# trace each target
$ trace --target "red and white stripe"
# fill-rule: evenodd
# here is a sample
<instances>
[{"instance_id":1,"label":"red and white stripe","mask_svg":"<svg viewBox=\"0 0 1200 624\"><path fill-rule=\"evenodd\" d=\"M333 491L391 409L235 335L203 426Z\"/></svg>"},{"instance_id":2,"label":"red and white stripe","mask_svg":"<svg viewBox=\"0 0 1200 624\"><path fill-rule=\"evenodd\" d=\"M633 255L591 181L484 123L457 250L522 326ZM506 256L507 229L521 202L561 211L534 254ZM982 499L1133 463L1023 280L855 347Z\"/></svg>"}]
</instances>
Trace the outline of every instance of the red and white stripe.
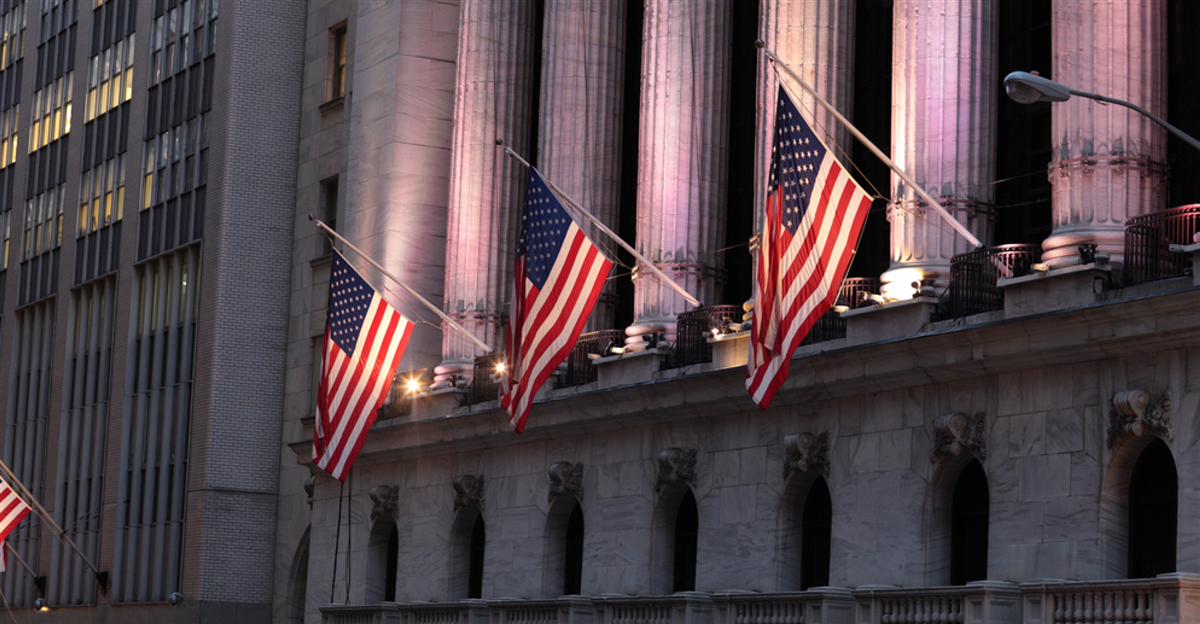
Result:
<instances>
[{"instance_id":1,"label":"red and white stripe","mask_svg":"<svg viewBox=\"0 0 1200 624\"><path fill-rule=\"evenodd\" d=\"M782 227L780 188L768 198L766 226L763 233L756 287L756 304L746 384L753 400L765 409L786 378L792 355L817 320L835 304L840 286L852 258L871 199L828 151L822 161L814 189L819 189L794 236Z\"/></svg>"},{"instance_id":2,"label":"red and white stripe","mask_svg":"<svg viewBox=\"0 0 1200 624\"><path fill-rule=\"evenodd\" d=\"M0 573L7 570L7 549L3 543L6 538L29 513L31 509L9 484L0 478L0 550L3 554L0 558Z\"/></svg>"},{"instance_id":3,"label":"red and white stripe","mask_svg":"<svg viewBox=\"0 0 1200 624\"><path fill-rule=\"evenodd\" d=\"M375 292L372 298L352 357L348 357L330 337L328 327L326 333L313 452L313 462L341 482L345 480L365 440L365 435L376 419L377 411L386 399L397 363L402 356L413 329L413 324L393 308Z\"/></svg>"},{"instance_id":4,"label":"red and white stripe","mask_svg":"<svg viewBox=\"0 0 1200 624\"><path fill-rule=\"evenodd\" d=\"M525 276L525 257L518 257L515 273L515 294L506 337L507 366L502 383L501 405L510 413L510 425L520 434L524 429L532 402L538 390L571 351L598 298L613 264L608 258L595 247L583 231L572 220L561 248L543 288L539 290Z\"/></svg>"}]
</instances>

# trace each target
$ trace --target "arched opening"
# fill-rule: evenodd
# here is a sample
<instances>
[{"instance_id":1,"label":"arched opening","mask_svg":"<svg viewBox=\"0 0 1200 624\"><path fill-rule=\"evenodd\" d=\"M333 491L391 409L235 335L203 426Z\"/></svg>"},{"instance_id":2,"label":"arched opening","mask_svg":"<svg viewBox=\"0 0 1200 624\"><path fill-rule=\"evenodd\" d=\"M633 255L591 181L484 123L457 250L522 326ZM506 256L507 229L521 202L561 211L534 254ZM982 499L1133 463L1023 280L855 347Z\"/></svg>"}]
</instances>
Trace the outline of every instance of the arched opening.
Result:
<instances>
[{"instance_id":1,"label":"arched opening","mask_svg":"<svg viewBox=\"0 0 1200 624\"><path fill-rule=\"evenodd\" d=\"M302 624L305 619L308 566L309 568L310 537L311 527L305 529L305 531L298 545L291 569L288 599L288 621L294 624Z\"/></svg>"},{"instance_id":2,"label":"arched opening","mask_svg":"<svg viewBox=\"0 0 1200 624\"><path fill-rule=\"evenodd\" d=\"M801 525L801 546L799 556L801 572L800 590L805 590L811 587L825 586L829 584L829 570L831 546L832 514L832 505L829 491L824 479L819 475L810 488L803 507Z\"/></svg>"},{"instance_id":3,"label":"arched opening","mask_svg":"<svg viewBox=\"0 0 1200 624\"><path fill-rule=\"evenodd\" d=\"M954 484L950 512L950 584L962 585L972 581L985 580L987 576L989 500L987 479L979 460L972 460L963 468Z\"/></svg>"},{"instance_id":4,"label":"arched opening","mask_svg":"<svg viewBox=\"0 0 1200 624\"><path fill-rule=\"evenodd\" d=\"M373 526L368 540L368 572L366 590L366 602L369 604L383 601L394 602L396 598L396 592L399 544L398 528L393 518L388 514L377 520Z\"/></svg>"},{"instance_id":5,"label":"arched opening","mask_svg":"<svg viewBox=\"0 0 1200 624\"><path fill-rule=\"evenodd\" d=\"M482 597L483 572L486 537L485 524L481 512L477 507L471 506L460 511L454 525L449 594L451 600Z\"/></svg>"},{"instance_id":6,"label":"arched opening","mask_svg":"<svg viewBox=\"0 0 1200 624\"><path fill-rule=\"evenodd\" d=\"M543 588L544 595L548 598L555 598L561 595L572 595L581 594L584 538L584 521L582 508L578 500L572 494L563 494L557 498L552 506L547 518Z\"/></svg>"},{"instance_id":7,"label":"arched opening","mask_svg":"<svg viewBox=\"0 0 1200 624\"><path fill-rule=\"evenodd\" d=\"M1176 553L1178 498L1178 478L1174 459L1167 445L1160 439L1155 439L1141 452L1130 477L1128 505L1128 578L1145 578L1176 571Z\"/></svg>"},{"instance_id":8,"label":"arched opening","mask_svg":"<svg viewBox=\"0 0 1200 624\"><path fill-rule=\"evenodd\" d=\"M668 487L661 493L654 517L654 534L652 546L652 568L651 589L652 593L661 594L694 590L697 562L698 524L698 512L695 498L691 490L684 484L677 483Z\"/></svg>"}]
</instances>

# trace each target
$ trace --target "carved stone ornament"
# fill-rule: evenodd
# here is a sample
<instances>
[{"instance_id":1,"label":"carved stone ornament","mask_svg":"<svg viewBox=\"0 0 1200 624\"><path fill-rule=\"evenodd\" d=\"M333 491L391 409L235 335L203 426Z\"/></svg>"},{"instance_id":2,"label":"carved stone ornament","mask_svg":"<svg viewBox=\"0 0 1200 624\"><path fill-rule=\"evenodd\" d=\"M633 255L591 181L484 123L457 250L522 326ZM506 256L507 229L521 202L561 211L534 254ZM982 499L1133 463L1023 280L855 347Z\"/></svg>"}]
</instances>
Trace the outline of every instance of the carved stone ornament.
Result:
<instances>
[{"instance_id":1,"label":"carved stone ornament","mask_svg":"<svg viewBox=\"0 0 1200 624\"><path fill-rule=\"evenodd\" d=\"M696 478L696 468L698 453L698 449L683 449L676 447L662 449L658 454L658 474L656 486L656 492L660 492L669 485L677 483L686 483L694 486Z\"/></svg>"},{"instance_id":2,"label":"carved stone ornament","mask_svg":"<svg viewBox=\"0 0 1200 624\"><path fill-rule=\"evenodd\" d=\"M971 453L981 460L986 459L987 451L985 424L985 414L977 413L973 418L961 413L944 414L934 421L935 440L931 456L931 463L937 463L945 459L956 457L965 452Z\"/></svg>"},{"instance_id":3,"label":"carved stone ornament","mask_svg":"<svg viewBox=\"0 0 1200 624\"><path fill-rule=\"evenodd\" d=\"M784 443L787 458L784 464L784 479L788 478L792 472L804 472L816 469L823 477L828 478L830 462L828 458L829 448L829 432L826 431L816 435L809 433L786 435Z\"/></svg>"},{"instance_id":4,"label":"carved stone ornament","mask_svg":"<svg viewBox=\"0 0 1200 624\"><path fill-rule=\"evenodd\" d=\"M306 479L303 486L307 496L307 505L312 509L316 476L310 473Z\"/></svg>"},{"instance_id":5,"label":"carved stone ornament","mask_svg":"<svg viewBox=\"0 0 1200 624\"><path fill-rule=\"evenodd\" d=\"M369 491L369 495L374 504L370 516L373 523L380 516L384 514L389 514L396 518L398 511L398 499L399 489L398 485L381 485L373 487Z\"/></svg>"},{"instance_id":6,"label":"carved stone ornament","mask_svg":"<svg viewBox=\"0 0 1200 624\"><path fill-rule=\"evenodd\" d=\"M484 495L485 483L483 475L461 475L453 479L453 484L456 494L454 505L455 514L465 507L473 505L482 510L484 506Z\"/></svg>"},{"instance_id":7,"label":"carved stone ornament","mask_svg":"<svg viewBox=\"0 0 1200 624\"><path fill-rule=\"evenodd\" d=\"M1147 390L1139 389L1122 391L1115 394L1112 400L1113 408L1110 414L1110 424L1107 437L1107 444L1110 449L1126 432L1137 438L1147 433L1155 434L1169 441L1174 440L1174 428L1170 418L1170 393L1166 392L1154 399Z\"/></svg>"},{"instance_id":8,"label":"carved stone ornament","mask_svg":"<svg viewBox=\"0 0 1200 624\"><path fill-rule=\"evenodd\" d=\"M548 469L550 484L548 502L553 502L558 496L568 493L573 494L577 500L582 501L583 497L583 464L560 461L551 464Z\"/></svg>"}]
</instances>

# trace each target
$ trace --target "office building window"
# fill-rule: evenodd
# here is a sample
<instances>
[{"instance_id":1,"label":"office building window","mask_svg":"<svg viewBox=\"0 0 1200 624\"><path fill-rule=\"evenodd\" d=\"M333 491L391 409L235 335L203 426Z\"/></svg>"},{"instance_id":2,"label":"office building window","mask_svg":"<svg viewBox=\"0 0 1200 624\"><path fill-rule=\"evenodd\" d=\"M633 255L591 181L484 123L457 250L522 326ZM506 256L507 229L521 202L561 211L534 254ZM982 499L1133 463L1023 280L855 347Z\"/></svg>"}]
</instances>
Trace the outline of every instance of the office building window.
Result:
<instances>
[{"instance_id":1,"label":"office building window","mask_svg":"<svg viewBox=\"0 0 1200 624\"><path fill-rule=\"evenodd\" d=\"M1156 439L1142 451L1133 469L1130 479L1128 505L1129 515L1128 578L1149 578L1176 571L1178 506L1178 475L1171 451L1162 440Z\"/></svg>"},{"instance_id":2,"label":"office building window","mask_svg":"<svg viewBox=\"0 0 1200 624\"><path fill-rule=\"evenodd\" d=\"M331 30L331 45L330 100L335 100L345 96L345 81L347 54L347 26L343 24Z\"/></svg>"}]
</instances>

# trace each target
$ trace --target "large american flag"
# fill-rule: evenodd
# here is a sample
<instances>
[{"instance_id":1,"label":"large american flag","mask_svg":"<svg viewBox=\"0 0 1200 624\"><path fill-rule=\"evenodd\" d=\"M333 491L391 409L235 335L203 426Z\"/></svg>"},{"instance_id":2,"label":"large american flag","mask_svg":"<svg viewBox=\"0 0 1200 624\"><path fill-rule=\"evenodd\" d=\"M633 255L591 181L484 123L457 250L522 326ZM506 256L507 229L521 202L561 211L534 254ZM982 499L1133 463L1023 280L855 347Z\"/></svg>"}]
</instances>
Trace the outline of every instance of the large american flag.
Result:
<instances>
[{"instance_id":1,"label":"large american flag","mask_svg":"<svg viewBox=\"0 0 1200 624\"><path fill-rule=\"evenodd\" d=\"M0 553L0 572L7 571L7 549L4 543L7 537L29 513L31 509L9 484L0 477Z\"/></svg>"},{"instance_id":2,"label":"large american flag","mask_svg":"<svg viewBox=\"0 0 1200 624\"><path fill-rule=\"evenodd\" d=\"M834 305L843 279L852 258L872 200L851 177L813 132L781 85L777 102L771 170L756 282L756 302L746 384L753 400L764 410L787 377L792 354L820 316Z\"/></svg>"},{"instance_id":3,"label":"large american flag","mask_svg":"<svg viewBox=\"0 0 1200 624\"><path fill-rule=\"evenodd\" d=\"M584 325L596 302L613 264L593 243L566 211L538 173L531 168L527 187L514 275L514 291L506 337L506 366L501 385L501 403L510 415L510 424L519 433L523 431L533 399L540 387L572 350Z\"/></svg>"},{"instance_id":4,"label":"large american flag","mask_svg":"<svg viewBox=\"0 0 1200 624\"><path fill-rule=\"evenodd\" d=\"M318 466L340 481L344 481L389 390L394 371L412 333L413 324L393 308L355 271L338 251L334 250L331 269L324 348L314 435L313 460Z\"/></svg>"}]
</instances>

